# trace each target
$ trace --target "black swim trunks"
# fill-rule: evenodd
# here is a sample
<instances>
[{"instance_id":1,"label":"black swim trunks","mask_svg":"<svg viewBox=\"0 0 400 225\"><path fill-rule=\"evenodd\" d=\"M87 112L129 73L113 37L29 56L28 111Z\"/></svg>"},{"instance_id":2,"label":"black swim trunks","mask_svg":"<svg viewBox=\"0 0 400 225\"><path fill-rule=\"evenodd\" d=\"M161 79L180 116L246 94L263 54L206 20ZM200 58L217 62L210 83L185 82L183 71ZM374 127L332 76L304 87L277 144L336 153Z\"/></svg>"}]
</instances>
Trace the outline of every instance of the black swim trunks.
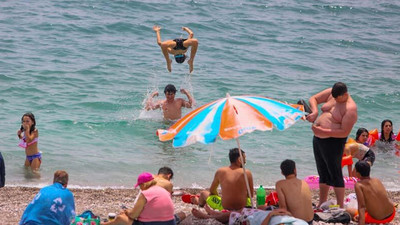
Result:
<instances>
[{"instance_id":1,"label":"black swim trunks","mask_svg":"<svg viewBox=\"0 0 400 225\"><path fill-rule=\"evenodd\" d=\"M313 141L313 147L314 155L316 162L317 169L319 176L319 183L323 183L335 187L344 187L344 183L341 164L343 152L346 141L347 138L326 138L324 139L314 136Z\"/></svg>"},{"instance_id":2,"label":"black swim trunks","mask_svg":"<svg viewBox=\"0 0 400 225\"><path fill-rule=\"evenodd\" d=\"M178 39L173 39L175 40L172 40L176 42L176 46L172 49L177 50L186 50L187 48L183 46L183 42L187 40L188 39L184 39L180 38Z\"/></svg>"},{"instance_id":3,"label":"black swim trunks","mask_svg":"<svg viewBox=\"0 0 400 225\"><path fill-rule=\"evenodd\" d=\"M363 161L369 162L371 163L371 167L372 166L375 160L375 154L370 148L365 154L362 160Z\"/></svg>"}]
</instances>

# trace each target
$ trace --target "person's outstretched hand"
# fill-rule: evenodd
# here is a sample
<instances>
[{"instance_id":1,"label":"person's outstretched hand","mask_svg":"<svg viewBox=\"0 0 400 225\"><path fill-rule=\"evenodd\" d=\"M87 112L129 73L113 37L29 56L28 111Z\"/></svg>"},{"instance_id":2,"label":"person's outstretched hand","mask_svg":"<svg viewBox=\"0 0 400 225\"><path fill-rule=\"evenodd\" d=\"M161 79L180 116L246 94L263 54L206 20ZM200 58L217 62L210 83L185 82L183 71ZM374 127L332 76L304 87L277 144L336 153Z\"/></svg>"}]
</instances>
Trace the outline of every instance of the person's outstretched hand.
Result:
<instances>
[{"instance_id":1,"label":"person's outstretched hand","mask_svg":"<svg viewBox=\"0 0 400 225\"><path fill-rule=\"evenodd\" d=\"M154 24L153 29L155 32L159 32L161 28L160 26L155 25Z\"/></svg>"}]
</instances>

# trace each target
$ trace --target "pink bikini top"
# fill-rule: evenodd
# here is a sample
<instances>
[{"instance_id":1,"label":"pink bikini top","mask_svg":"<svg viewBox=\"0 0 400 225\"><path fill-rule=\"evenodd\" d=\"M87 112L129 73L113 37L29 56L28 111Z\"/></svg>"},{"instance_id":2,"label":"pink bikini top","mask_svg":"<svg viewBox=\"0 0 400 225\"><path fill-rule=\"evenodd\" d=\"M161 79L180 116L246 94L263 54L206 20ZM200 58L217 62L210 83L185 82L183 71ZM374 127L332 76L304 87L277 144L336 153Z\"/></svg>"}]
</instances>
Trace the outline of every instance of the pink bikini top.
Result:
<instances>
[{"instance_id":1,"label":"pink bikini top","mask_svg":"<svg viewBox=\"0 0 400 225\"><path fill-rule=\"evenodd\" d=\"M30 143L26 143L26 138L24 135L24 137L20 139L20 141L18 145L22 148L26 148L31 145L38 142L38 138L34 138Z\"/></svg>"}]
</instances>

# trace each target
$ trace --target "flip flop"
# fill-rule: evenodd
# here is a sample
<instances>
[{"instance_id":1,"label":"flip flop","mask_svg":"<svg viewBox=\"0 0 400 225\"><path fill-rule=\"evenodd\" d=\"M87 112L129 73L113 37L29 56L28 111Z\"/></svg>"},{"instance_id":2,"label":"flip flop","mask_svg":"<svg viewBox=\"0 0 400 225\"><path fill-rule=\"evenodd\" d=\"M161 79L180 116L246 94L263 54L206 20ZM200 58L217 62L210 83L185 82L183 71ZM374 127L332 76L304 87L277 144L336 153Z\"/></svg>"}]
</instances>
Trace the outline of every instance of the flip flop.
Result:
<instances>
[{"instance_id":1,"label":"flip flop","mask_svg":"<svg viewBox=\"0 0 400 225\"><path fill-rule=\"evenodd\" d=\"M193 204L192 199L192 198L197 197L199 197L199 195L183 194L181 198L183 202Z\"/></svg>"}]
</instances>

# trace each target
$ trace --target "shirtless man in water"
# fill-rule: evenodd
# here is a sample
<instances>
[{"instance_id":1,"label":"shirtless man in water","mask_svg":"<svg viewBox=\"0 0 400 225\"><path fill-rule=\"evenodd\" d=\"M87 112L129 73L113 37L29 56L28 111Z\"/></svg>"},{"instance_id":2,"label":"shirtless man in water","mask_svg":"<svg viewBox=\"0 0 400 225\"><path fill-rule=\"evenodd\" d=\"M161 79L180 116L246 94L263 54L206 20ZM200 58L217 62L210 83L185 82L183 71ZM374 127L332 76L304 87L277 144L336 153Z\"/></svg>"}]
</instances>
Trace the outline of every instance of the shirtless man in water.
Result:
<instances>
[{"instance_id":1,"label":"shirtless man in water","mask_svg":"<svg viewBox=\"0 0 400 225\"><path fill-rule=\"evenodd\" d=\"M314 155L319 176L320 185L319 202L318 207L327 200L329 187L333 185L336 196L338 205L343 209L344 195L344 184L341 163L344 147L348 136L357 120L357 108L356 104L347 91L346 85L341 82L337 82L333 86L311 97L309 101L312 113L307 116L307 120L313 123L312 130L314 134L313 143ZM321 108L322 113L318 118L318 104L325 103Z\"/></svg>"},{"instance_id":2,"label":"shirtless man in water","mask_svg":"<svg viewBox=\"0 0 400 225\"><path fill-rule=\"evenodd\" d=\"M355 185L355 190L357 198L358 204L358 210L350 208L346 210L352 215L354 220L359 222L360 225L364 225L365 223L384 224L388 224L394 219L395 215L396 209L393 204L389 199L385 188L379 179L373 178L370 177L370 165L365 161L358 161L355 166L356 172L356 176L361 179Z\"/></svg>"},{"instance_id":3,"label":"shirtless man in water","mask_svg":"<svg viewBox=\"0 0 400 225\"><path fill-rule=\"evenodd\" d=\"M229 210L239 210L246 206L251 206L250 200L247 192L246 183L243 170L238 148L230 149L229 156L231 164L229 167L223 167L218 169L214 175L214 179L210 187L209 191L202 191L199 197L194 197L193 202L195 204L197 204L202 207L207 203L212 208L220 210L224 209ZM246 174L248 179L250 190L250 192L253 196L254 188L252 174L249 170L246 169ZM221 186L221 193L222 197L218 196L218 192L217 189L220 184ZM246 160L245 153L241 149L244 160L244 164ZM193 209L192 211L198 211L197 209Z\"/></svg>"},{"instance_id":4,"label":"shirtless man in water","mask_svg":"<svg viewBox=\"0 0 400 225\"><path fill-rule=\"evenodd\" d=\"M308 222L310 224L312 224L314 216L314 212L312 208L311 192L307 183L303 180L297 179L297 172L294 160L287 159L282 162L280 166L282 174L286 178L283 180L281 180L276 183L276 190L278 194L279 204L279 208L289 211L294 217L301 219Z\"/></svg>"},{"instance_id":5,"label":"shirtless man in water","mask_svg":"<svg viewBox=\"0 0 400 225\"><path fill-rule=\"evenodd\" d=\"M183 89L180 90L180 92L186 95L188 99L188 101L185 100L181 98L176 98L175 100L176 89L174 85L170 84L169 84L165 87L164 92L166 98L165 100L161 100L155 103L153 103L153 98L159 94L157 91L152 93L148 100L147 100L145 108L147 110L154 110L162 107L164 119L169 120L176 120L180 119L182 115L182 111L181 109L182 107L191 108L194 101L193 97L190 94L187 90Z\"/></svg>"}]
</instances>

